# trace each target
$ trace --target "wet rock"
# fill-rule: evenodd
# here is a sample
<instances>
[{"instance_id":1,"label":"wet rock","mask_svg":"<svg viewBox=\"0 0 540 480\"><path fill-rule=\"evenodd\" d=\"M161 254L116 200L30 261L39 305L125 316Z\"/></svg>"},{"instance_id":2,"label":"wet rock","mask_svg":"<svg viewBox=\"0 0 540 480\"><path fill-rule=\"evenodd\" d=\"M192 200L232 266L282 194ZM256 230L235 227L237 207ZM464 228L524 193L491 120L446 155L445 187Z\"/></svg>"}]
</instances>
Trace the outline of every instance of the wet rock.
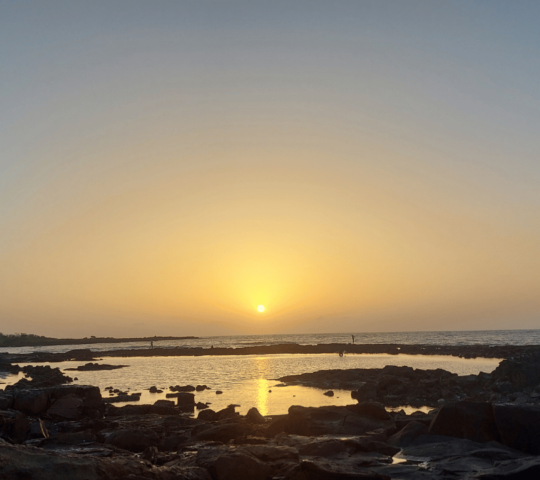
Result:
<instances>
[{"instance_id":1,"label":"wet rock","mask_svg":"<svg viewBox=\"0 0 540 480\"><path fill-rule=\"evenodd\" d=\"M266 480L271 470L270 466L262 462L252 455L235 449L217 448L204 448L198 451L196 462L198 466L208 469L211 475L213 480Z\"/></svg>"},{"instance_id":2,"label":"wet rock","mask_svg":"<svg viewBox=\"0 0 540 480\"><path fill-rule=\"evenodd\" d=\"M391 480L391 477L378 473L357 469L349 465L336 462L304 460L286 477L286 480L376 480Z\"/></svg>"},{"instance_id":3,"label":"wet rock","mask_svg":"<svg viewBox=\"0 0 540 480\"><path fill-rule=\"evenodd\" d=\"M0 393L0 410L4 410L9 409L13 407L13 395L4 393Z\"/></svg>"},{"instance_id":4,"label":"wet rock","mask_svg":"<svg viewBox=\"0 0 540 480\"><path fill-rule=\"evenodd\" d=\"M44 366L39 365L35 366L30 365L22 368L21 370L25 373L27 377L31 377L31 381L24 377L14 384L6 387L6 390L11 390L32 389L56 386L72 382L72 378L63 374L58 368L52 368L48 365Z\"/></svg>"},{"instance_id":5,"label":"wet rock","mask_svg":"<svg viewBox=\"0 0 540 480\"><path fill-rule=\"evenodd\" d=\"M324 392L324 395L327 396L332 397L334 396L334 392L330 390L331 391L328 391Z\"/></svg>"},{"instance_id":6,"label":"wet rock","mask_svg":"<svg viewBox=\"0 0 540 480\"><path fill-rule=\"evenodd\" d=\"M262 416L256 407L252 407L247 413L246 415L246 419L248 423L253 424L264 424L266 423L266 419Z\"/></svg>"},{"instance_id":7,"label":"wet rock","mask_svg":"<svg viewBox=\"0 0 540 480\"><path fill-rule=\"evenodd\" d=\"M218 395L222 394L224 393L220 390L217 390L216 393Z\"/></svg>"},{"instance_id":8,"label":"wet rock","mask_svg":"<svg viewBox=\"0 0 540 480\"><path fill-rule=\"evenodd\" d=\"M452 406L443 406L435 417L429 429L429 433L435 435L442 435L468 439L479 442L496 441L502 441L496 424L492 405L490 403L482 402L461 401Z\"/></svg>"},{"instance_id":9,"label":"wet rock","mask_svg":"<svg viewBox=\"0 0 540 480\"><path fill-rule=\"evenodd\" d=\"M212 421L217 420L217 416L215 411L211 409L207 409L200 411L197 417L199 419L205 421Z\"/></svg>"},{"instance_id":10,"label":"wet rock","mask_svg":"<svg viewBox=\"0 0 540 480\"><path fill-rule=\"evenodd\" d=\"M141 456L144 460L148 461L153 464L154 463L155 463L158 457L158 451L157 447L153 446L149 446L142 452Z\"/></svg>"},{"instance_id":11,"label":"wet rock","mask_svg":"<svg viewBox=\"0 0 540 480\"><path fill-rule=\"evenodd\" d=\"M113 365L105 364L91 363L87 363L87 364L73 368L66 368L65 371L94 371L111 370L123 368L128 367L128 365Z\"/></svg>"},{"instance_id":12,"label":"wet rock","mask_svg":"<svg viewBox=\"0 0 540 480\"><path fill-rule=\"evenodd\" d=\"M177 386L172 386L168 388L173 392L191 392L196 391L196 387L195 387L191 385L182 386L176 385Z\"/></svg>"},{"instance_id":13,"label":"wet rock","mask_svg":"<svg viewBox=\"0 0 540 480\"><path fill-rule=\"evenodd\" d=\"M80 419L83 415L84 400L83 399L72 394L68 394L56 400L47 411L48 415L59 417L71 420L75 420Z\"/></svg>"},{"instance_id":14,"label":"wet rock","mask_svg":"<svg viewBox=\"0 0 540 480\"><path fill-rule=\"evenodd\" d=\"M391 417L382 404L377 402L363 402L355 406L354 411L358 414L367 417L380 420L390 420Z\"/></svg>"},{"instance_id":15,"label":"wet rock","mask_svg":"<svg viewBox=\"0 0 540 480\"><path fill-rule=\"evenodd\" d=\"M392 446L399 447L403 447L412 444L415 439L420 436L428 434L428 428L425 424L418 422L412 422L407 423L407 425L388 439L387 443Z\"/></svg>"},{"instance_id":16,"label":"wet rock","mask_svg":"<svg viewBox=\"0 0 540 480\"><path fill-rule=\"evenodd\" d=\"M326 439L315 439L309 443L297 446L298 451L301 455L306 456L327 457L337 455L347 451L347 445L343 442L337 439Z\"/></svg>"},{"instance_id":17,"label":"wet rock","mask_svg":"<svg viewBox=\"0 0 540 480\"><path fill-rule=\"evenodd\" d=\"M206 403L198 402L196 404L196 408L199 410L208 409L209 407Z\"/></svg>"},{"instance_id":18,"label":"wet rock","mask_svg":"<svg viewBox=\"0 0 540 480\"><path fill-rule=\"evenodd\" d=\"M154 446L160 442L159 436L151 430L120 429L120 430L114 432L107 437L105 443L126 450L137 453L139 452L143 452L146 448Z\"/></svg>"},{"instance_id":19,"label":"wet rock","mask_svg":"<svg viewBox=\"0 0 540 480\"><path fill-rule=\"evenodd\" d=\"M195 432L194 439L198 441L219 441L225 443L230 440L253 434L253 427L247 424L235 423L226 424L211 426L201 431L201 430L194 429L192 433Z\"/></svg>"},{"instance_id":20,"label":"wet rock","mask_svg":"<svg viewBox=\"0 0 540 480\"><path fill-rule=\"evenodd\" d=\"M50 391L44 390L39 390L20 390L15 393L13 404L13 408L27 414L38 415L45 413L48 407Z\"/></svg>"},{"instance_id":21,"label":"wet rock","mask_svg":"<svg viewBox=\"0 0 540 480\"><path fill-rule=\"evenodd\" d=\"M158 400L152 405L159 407L167 407L174 408L175 404L175 402L173 401L165 400L161 399L163 400Z\"/></svg>"},{"instance_id":22,"label":"wet rock","mask_svg":"<svg viewBox=\"0 0 540 480\"><path fill-rule=\"evenodd\" d=\"M540 406L526 405L498 404L493 405L494 422L501 438L502 443L512 448L534 455L540 455L540 437L538 433L540 430Z\"/></svg>"},{"instance_id":23,"label":"wet rock","mask_svg":"<svg viewBox=\"0 0 540 480\"><path fill-rule=\"evenodd\" d=\"M253 445L243 446L243 451L248 452L259 459L266 462L273 462L283 460L293 460L297 461L299 458L299 453L297 449L292 447L284 446Z\"/></svg>"},{"instance_id":24,"label":"wet rock","mask_svg":"<svg viewBox=\"0 0 540 480\"><path fill-rule=\"evenodd\" d=\"M119 394L118 396L114 397L105 398L103 402L108 403L127 402L140 401L140 394L135 393L133 394Z\"/></svg>"},{"instance_id":25,"label":"wet rock","mask_svg":"<svg viewBox=\"0 0 540 480\"><path fill-rule=\"evenodd\" d=\"M235 410L235 405L230 405L224 409L220 410L216 413L216 420L221 420L234 418L238 417L238 415Z\"/></svg>"},{"instance_id":26,"label":"wet rock","mask_svg":"<svg viewBox=\"0 0 540 480\"><path fill-rule=\"evenodd\" d=\"M497 466L482 473L475 477L476 479L481 480L535 480L540 478L540 457L529 457L521 459L500 462Z\"/></svg>"},{"instance_id":27,"label":"wet rock","mask_svg":"<svg viewBox=\"0 0 540 480\"><path fill-rule=\"evenodd\" d=\"M372 401L377 399L377 395L376 384L372 382L363 382L357 390L351 391L351 398L358 400L358 402L363 402Z\"/></svg>"},{"instance_id":28,"label":"wet rock","mask_svg":"<svg viewBox=\"0 0 540 480\"><path fill-rule=\"evenodd\" d=\"M201 392L199 391L203 391L210 388L205 385L197 385L195 388L196 391Z\"/></svg>"},{"instance_id":29,"label":"wet rock","mask_svg":"<svg viewBox=\"0 0 540 480\"><path fill-rule=\"evenodd\" d=\"M188 405L189 406L194 406L195 404L195 398L194 394L185 392L180 392L177 397L177 405L180 406Z\"/></svg>"}]
</instances>

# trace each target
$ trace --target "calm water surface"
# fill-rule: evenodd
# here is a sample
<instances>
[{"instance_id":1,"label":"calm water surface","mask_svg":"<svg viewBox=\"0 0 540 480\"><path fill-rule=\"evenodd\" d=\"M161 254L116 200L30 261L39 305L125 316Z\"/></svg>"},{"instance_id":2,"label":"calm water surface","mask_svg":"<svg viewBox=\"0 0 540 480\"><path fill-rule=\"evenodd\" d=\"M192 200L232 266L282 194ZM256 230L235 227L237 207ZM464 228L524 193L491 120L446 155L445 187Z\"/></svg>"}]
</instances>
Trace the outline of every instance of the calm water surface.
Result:
<instances>
[{"instance_id":1,"label":"calm water surface","mask_svg":"<svg viewBox=\"0 0 540 480\"><path fill-rule=\"evenodd\" d=\"M78 380L74 383L98 385L105 396L104 388L110 386L126 391L143 393L140 403L152 403L164 397L170 385L205 384L212 390L194 393L196 401L211 402L214 410L224 408L230 404L239 404L237 411L244 414L255 405L263 415L285 414L291 405L315 406L328 405L345 405L354 403L348 391L334 389L335 397L325 397L322 390L296 386L276 387L278 377L330 369L369 368L381 368L387 365L403 365L425 369L442 368L461 375L476 374L482 371L488 373L494 370L500 359L463 359L447 356L375 355L347 355L341 359L338 355L315 354L311 355L273 355L178 357L161 357L105 358L104 363L129 365L129 367L110 371L86 372L65 372ZM62 370L84 364L84 362L60 362L51 365ZM147 389L154 385L164 390L163 394L150 394ZM13 384L17 376L9 376L2 381ZM216 395L215 390L223 390L223 395Z\"/></svg>"}]
</instances>

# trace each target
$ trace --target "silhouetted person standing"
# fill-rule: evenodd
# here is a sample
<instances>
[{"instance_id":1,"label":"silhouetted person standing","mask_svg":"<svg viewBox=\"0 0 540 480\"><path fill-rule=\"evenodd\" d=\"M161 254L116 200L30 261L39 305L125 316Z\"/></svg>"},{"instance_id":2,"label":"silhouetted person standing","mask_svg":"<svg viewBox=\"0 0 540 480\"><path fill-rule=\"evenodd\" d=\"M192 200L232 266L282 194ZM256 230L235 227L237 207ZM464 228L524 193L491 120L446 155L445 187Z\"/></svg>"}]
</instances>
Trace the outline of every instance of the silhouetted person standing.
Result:
<instances>
[{"instance_id":1,"label":"silhouetted person standing","mask_svg":"<svg viewBox=\"0 0 540 480\"><path fill-rule=\"evenodd\" d=\"M352 336L352 342L354 345L355 341L355 336L354 335L350 335Z\"/></svg>"},{"instance_id":2,"label":"silhouetted person standing","mask_svg":"<svg viewBox=\"0 0 540 480\"><path fill-rule=\"evenodd\" d=\"M151 340L151 345L150 346L152 350L154 348L153 344L153 340Z\"/></svg>"}]
</instances>

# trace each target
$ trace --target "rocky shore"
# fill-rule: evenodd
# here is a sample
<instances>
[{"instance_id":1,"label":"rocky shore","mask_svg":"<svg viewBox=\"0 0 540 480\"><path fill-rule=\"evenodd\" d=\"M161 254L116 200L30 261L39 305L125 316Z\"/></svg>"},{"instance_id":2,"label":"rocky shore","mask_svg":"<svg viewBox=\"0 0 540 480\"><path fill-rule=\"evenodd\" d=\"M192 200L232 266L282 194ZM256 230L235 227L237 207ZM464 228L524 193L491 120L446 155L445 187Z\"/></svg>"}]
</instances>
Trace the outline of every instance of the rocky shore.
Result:
<instances>
[{"instance_id":1,"label":"rocky shore","mask_svg":"<svg viewBox=\"0 0 540 480\"><path fill-rule=\"evenodd\" d=\"M279 379L284 383L309 385L323 389L338 388L351 390L351 404L346 406L305 407L292 405L286 415L264 417L253 407L243 416L236 413L234 404L218 412L196 404L196 394L208 386L170 386L169 400L159 400L152 405L130 405L118 407L104 400L99 387L72 385L71 378L48 366L26 366L24 371L29 376L0 392L0 479L60 480L69 479L237 480L408 479L537 479L540 473L540 354L531 352L504 360L494 372L463 377L441 370L417 370L407 367L324 371ZM430 408L429 413L392 411L385 407L415 404Z\"/></svg>"},{"instance_id":2,"label":"rocky shore","mask_svg":"<svg viewBox=\"0 0 540 480\"><path fill-rule=\"evenodd\" d=\"M74 349L63 353L37 352L23 354L11 353L0 353L0 362L17 363L60 362L73 360L82 361L91 361L104 357L152 357L185 356L236 355L298 354L338 354L343 352L353 354L367 354L448 355L463 358L498 358L502 359L540 352L540 346L526 346L500 345L496 346L482 345L463 345L459 346L441 345L409 345L387 344L335 344L301 345L297 344L265 345L237 348L179 348L118 349L106 351L93 351L89 349Z\"/></svg>"}]
</instances>

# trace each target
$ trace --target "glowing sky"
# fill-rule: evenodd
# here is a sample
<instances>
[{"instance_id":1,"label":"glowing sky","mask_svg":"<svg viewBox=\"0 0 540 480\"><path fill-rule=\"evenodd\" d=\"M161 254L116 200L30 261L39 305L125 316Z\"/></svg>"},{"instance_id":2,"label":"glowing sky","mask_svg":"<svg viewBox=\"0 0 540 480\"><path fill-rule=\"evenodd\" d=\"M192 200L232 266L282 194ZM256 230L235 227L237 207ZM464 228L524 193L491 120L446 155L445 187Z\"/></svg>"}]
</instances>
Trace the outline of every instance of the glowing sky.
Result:
<instances>
[{"instance_id":1,"label":"glowing sky","mask_svg":"<svg viewBox=\"0 0 540 480\"><path fill-rule=\"evenodd\" d=\"M141 1L0 1L0 332L24 332L55 336L210 335L228 333L335 332L533 328L540 327L540 3L525 1L283 1L257 2Z\"/></svg>"}]
</instances>

